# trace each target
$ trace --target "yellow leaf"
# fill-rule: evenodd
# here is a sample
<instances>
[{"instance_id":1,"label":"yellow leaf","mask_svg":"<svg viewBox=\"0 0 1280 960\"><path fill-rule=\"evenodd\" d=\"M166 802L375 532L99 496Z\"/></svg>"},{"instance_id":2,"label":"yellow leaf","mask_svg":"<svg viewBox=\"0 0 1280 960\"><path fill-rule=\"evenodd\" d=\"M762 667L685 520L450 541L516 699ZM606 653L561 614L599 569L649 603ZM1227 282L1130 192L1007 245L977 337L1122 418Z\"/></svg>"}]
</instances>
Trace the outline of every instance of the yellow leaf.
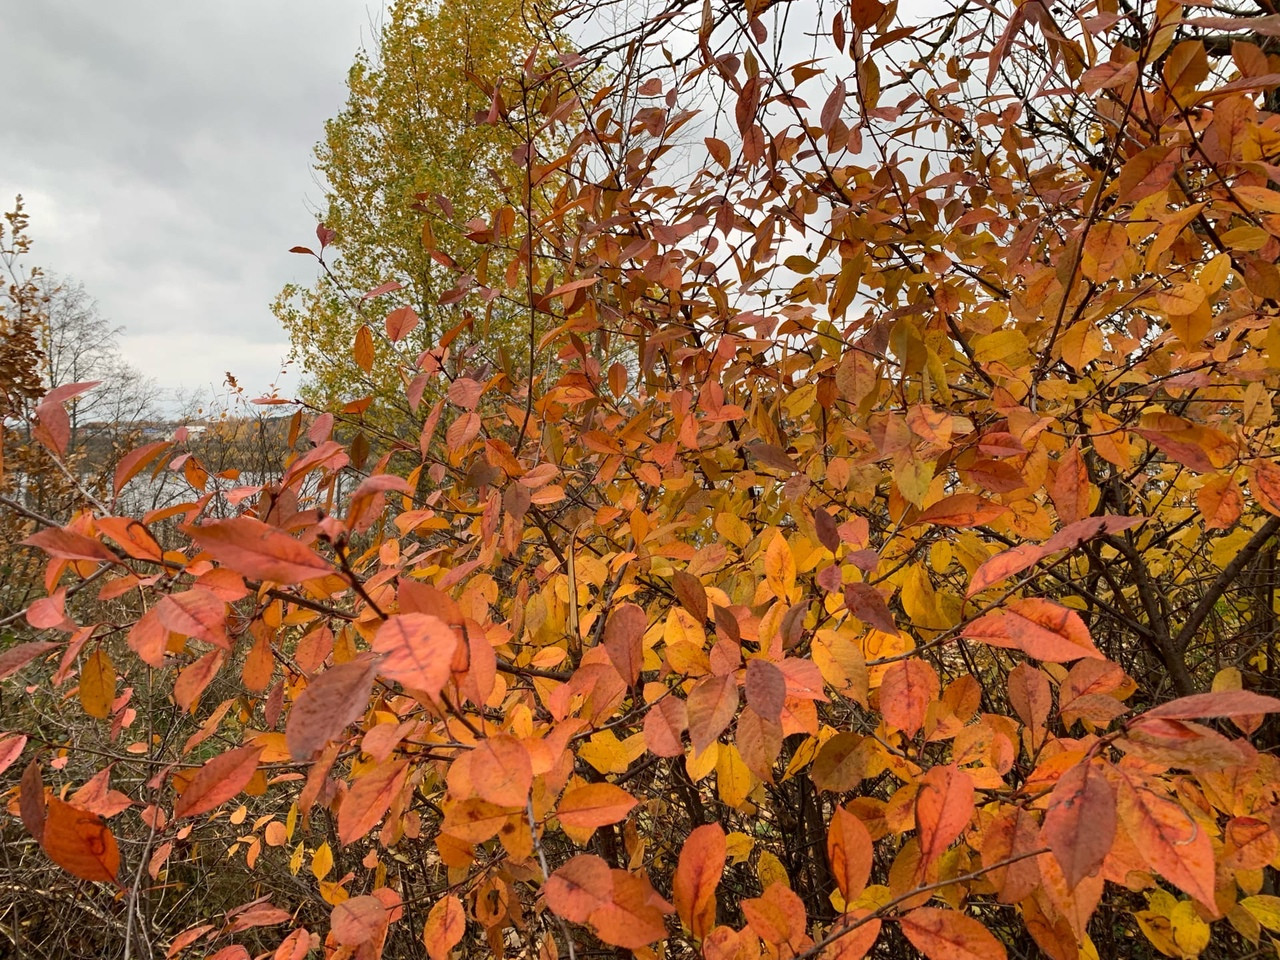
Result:
<instances>
[{"instance_id":1,"label":"yellow leaf","mask_svg":"<svg viewBox=\"0 0 1280 960\"><path fill-rule=\"evenodd\" d=\"M115 698L116 674L113 662L102 647L98 647L87 658L81 670L79 693L82 706L86 714L95 718L104 719L110 716L112 703Z\"/></svg>"},{"instance_id":2,"label":"yellow leaf","mask_svg":"<svg viewBox=\"0 0 1280 960\"><path fill-rule=\"evenodd\" d=\"M610 731L599 731L578 749L578 756L602 773L624 773L629 767L645 750L645 742L643 733L637 733L621 741Z\"/></svg>"},{"instance_id":3,"label":"yellow leaf","mask_svg":"<svg viewBox=\"0 0 1280 960\"><path fill-rule=\"evenodd\" d=\"M324 880L333 868L334 858L329 844L325 841L312 854L311 871L316 880Z\"/></svg>"},{"instance_id":4,"label":"yellow leaf","mask_svg":"<svg viewBox=\"0 0 1280 960\"><path fill-rule=\"evenodd\" d=\"M764 568L767 582L774 596L780 600L789 601L796 584L796 563L790 547L779 531L775 531L765 552Z\"/></svg>"},{"instance_id":5,"label":"yellow leaf","mask_svg":"<svg viewBox=\"0 0 1280 960\"><path fill-rule=\"evenodd\" d=\"M717 783L717 792L722 802L736 809L748 809L747 798L755 785L755 779L747 767L738 749L730 744L723 744L719 747L716 765Z\"/></svg>"},{"instance_id":6,"label":"yellow leaf","mask_svg":"<svg viewBox=\"0 0 1280 960\"><path fill-rule=\"evenodd\" d=\"M762 888L766 890L774 883L781 883L790 888L790 880L785 868L779 859L769 851L765 850L760 853L757 865L757 873Z\"/></svg>"},{"instance_id":7,"label":"yellow leaf","mask_svg":"<svg viewBox=\"0 0 1280 960\"><path fill-rule=\"evenodd\" d=\"M748 859L754 847L755 840L744 833L735 831L728 834L726 838L726 851L731 863L739 865Z\"/></svg>"}]
</instances>

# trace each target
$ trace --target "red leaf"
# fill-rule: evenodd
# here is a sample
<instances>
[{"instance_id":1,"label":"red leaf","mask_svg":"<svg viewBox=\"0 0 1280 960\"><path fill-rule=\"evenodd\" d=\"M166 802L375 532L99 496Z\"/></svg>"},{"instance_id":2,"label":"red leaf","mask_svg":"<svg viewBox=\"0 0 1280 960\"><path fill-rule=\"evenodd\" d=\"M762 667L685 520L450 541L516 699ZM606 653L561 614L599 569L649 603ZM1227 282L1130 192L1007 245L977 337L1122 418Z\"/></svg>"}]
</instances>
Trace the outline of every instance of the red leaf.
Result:
<instances>
[{"instance_id":1,"label":"red leaf","mask_svg":"<svg viewBox=\"0 0 1280 960\"><path fill-rule=\"evenodd\" d=\"M744 687L747 705L763 718L775 722L779 721L784 706L787 692L786 677L776 665L766 660L755 658L748 662L745 673Z\"/></svg>"},{"instance_id":2,"label":"red leaf","mask_svg":"<svg viewBox=\"0 0 1280 960\"><path fill-rule=\"evenodd\" d=\"M402 289L403 285L396 281L389 281L367 291L362 295L361 299L365 300L372 299L390 292Z\"/></svg>"},{"instance_id":3,"label":"red leaf","mask_svg":"<svg viewBox=\"0 0 1280 960\"><path fill-rule=\"evenodd\" d=\"M1007 954L1003 945L978 920L953 910L925 907L913 911L900 919L900 926L906 938L930 960L1005 960Z\"/></svg>"},{"instance_id":4,"label":"red leaf","mask_svg":"<svg viewBox=\"0 0 1280 960\"><path fill-rule=\"evenodd\" d=\"M1074 889L1081 880L1096 873L1110 850L1115 836L1117 819L1115 790L1099 768L1090 762L1083 762L1068 770L1061 777L1051 793L1043 824L1042 837L1058 861L1069 888Z\"/></svg>"},{"instance_id":5,"label":"red leaf","mask_svg":"<svg viewBox=\"0 0 1280 960\"><path fill-rule=\"evenodd\" d=\"M715 924L716 906L716 891L726 862L727 848L724 831L717 822L700 826L692 831L682 847L673 881L672 897L677 913L696 938L703 939Z\"/></svg>"},{"instance_id":6,"label":"red leaf","mask_svg":"<svg viewBox=\"0 0 1280 960\"><path fill-rule=\"evenodd\" d=\"M49 797L41 844L50 859L71 874L86 880L116 884L120 866L120 856L115 837L99 816L64 802L55 797Z\"/></svg>"},{"instance_id":7,"label":"red leaf","mask_svg":"<svg viewBox=\"0 0 1280 960\"><path fill-rule=\"evenodd\" d=\"M921 659L910 659L891 664L885 671L879 690L880 710L886 722L912 737L924 724L929 704L936 700L940 693L940 684L936 673L931 665Z\"/></svg>"},{"instance_id":8,"label":"red leaf","mask_svg":"<svg viewBox=\"0 0 1280 960\"><path fill-rule=\"evenodd\" d=\"M433 615L421 613L391 615L379 628L372 644L373 651L383 657L377 664L378 673L389 679L397 681L409 689L424 692L433 700L438 698L450 675L453 658L458 645L457 636L445 621Z\"/></svg>"},{"instance_id":9,"label":"red leaf","mask_svg":"<svg viewBox=\"0 0 1280 960\"><path fill-rule=\"evenodd\" d=\"M331 740L336 738L351 722L366 712L372 684L378 668L376 659L362 658L332 667L313 679L295 702L286 725L286 743L291 756L298 760L308 760Z\"/></svg>"},{"instance_id":10,"label":"red leaf","mask_svg":"<svg viewBox=\"0 0 1280 960\"><path fill-rule=\"evenodd\" d=\"M251 578L285 584L293 584L329 575L334 571L327 561L299 542L281 531L251 517L244 516L210 522L184 529L198 544L221 564Z\"/></svg>"},{"instance_id":11,"label":"red leaf","mask_svg":"<svg viewBox=\"0 0 1280 960\"><path fill-rule=\"evenodd\" d=\"M197 816L214 809L238 794L249 782L257 768L258 760L263 748L259 746L248 746L228 751L207 761L196 773L174 805L173 815L175 819Z\"/></svg>"},{"instance_id":12,"label":"red leaf","mask_svg":"<svg viewBox=\"0 0 1280 960\"><path fill-rule=\"evenodd\" d=\"M1213 717L1238 717L1280 712L1280 699L1243 690L1222 690L1209 693L1191 695L1168 702L1145 712L1140 718L1184 720Z\"/></svg>"},{"instance_id":13,"label":"red leaf","mask_svg":"<svg viewBox=\"0 0 1280 960\"><path fill-rule=\"evenodd\" d=\"M14 645L0 654L0 680L3 680L17 672L33 660L53 650L58 648L59 644L45 641L32 641Z\"/></svg>"}]
</instances>

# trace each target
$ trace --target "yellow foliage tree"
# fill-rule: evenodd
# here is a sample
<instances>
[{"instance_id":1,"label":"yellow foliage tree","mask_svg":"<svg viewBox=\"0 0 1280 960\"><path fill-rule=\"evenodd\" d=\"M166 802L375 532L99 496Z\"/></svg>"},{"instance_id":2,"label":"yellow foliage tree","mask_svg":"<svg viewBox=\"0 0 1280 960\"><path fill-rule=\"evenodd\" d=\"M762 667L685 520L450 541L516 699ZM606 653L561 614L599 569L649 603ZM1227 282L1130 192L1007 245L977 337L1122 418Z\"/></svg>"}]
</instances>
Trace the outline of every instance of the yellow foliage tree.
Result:
<instances>
[{"instance_id":1,"label":"yellow foliage tree","mask_svg":"<svg viewBox=\"0 0 1280 960\"><path fill-rule=\"evenodd\" d=\"M405 406L401 372L460 322L466 326L453 345L454 354L473 352L492 360L506 341L527 331L513 331L499 303L477 314L446 296L460 274L485 267L471 262L475 245L465 238L467 220L487 216L504 198L502 168L509 165L520 140L503 125L475 123L492 108L492 80L535 44L534 6L514 0L460 0L445 5L408 0L392 4L375 47L359 51L348 77L349 98L343 111L326 124L324 140L316 148L316 168L325 181L324 225L332 233L335 258L324 255L323 271L313 286L286 285L273 306L307 375L309 399L322 406L374 395L383 411ZM363 295L395 283L400 285L371 299ZM386 316L401 311L389 326Z\"/></svg>"}]
</instances>

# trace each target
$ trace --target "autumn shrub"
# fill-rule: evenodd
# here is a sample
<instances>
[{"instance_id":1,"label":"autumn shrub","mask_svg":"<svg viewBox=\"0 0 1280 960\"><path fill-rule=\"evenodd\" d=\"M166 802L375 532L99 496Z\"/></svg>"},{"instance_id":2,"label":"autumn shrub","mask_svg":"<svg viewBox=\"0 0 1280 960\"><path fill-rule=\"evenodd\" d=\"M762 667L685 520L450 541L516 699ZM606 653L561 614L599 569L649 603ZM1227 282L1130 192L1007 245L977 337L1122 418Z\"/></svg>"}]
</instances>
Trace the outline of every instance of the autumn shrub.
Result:
<instances>
[{"instance_id":1,"label":"autumn shrub","mask_svg":"<svg viewBox=\"0 0 1280 960\"><path fill-rule=\"evenodd\" d=\"M393 356L415 428L351 450L372 398L294 421L279 477L214 494L198 461L160 440L122 459L108 495L33 531L48 595L26 609L26 635L0 655L6 694L63 715L41 728L8 724L0 749L8 801L4 866L72 885L119 928L126 956L420 956L813 958L1235 957L1270 951L1280 930L1275 597L1280 491L1274 390L1280 382L1280 166L1272 16L1235 17L1177 6L960 6L914 27L876 0L842 7L676 5L542 66L547 49L490 83L489 122L524 136L506 173L524 180L465 236L504 271L458 272L444 298L467 307L500 300L529 323L521 358L490 367L453 354L448 334L416 357ZM152 468L180 470L193 486L187 502L136 516L117 516L112 499ZM416 312L373 288L387 322L358 349L389 350L415 326ZM39 404L33 428L53 457L64 452L63 392ZM168 521L179 539L161 546L151 530ZM0 913L12 943L29 930Z\"/></svg>"}]
</instances>

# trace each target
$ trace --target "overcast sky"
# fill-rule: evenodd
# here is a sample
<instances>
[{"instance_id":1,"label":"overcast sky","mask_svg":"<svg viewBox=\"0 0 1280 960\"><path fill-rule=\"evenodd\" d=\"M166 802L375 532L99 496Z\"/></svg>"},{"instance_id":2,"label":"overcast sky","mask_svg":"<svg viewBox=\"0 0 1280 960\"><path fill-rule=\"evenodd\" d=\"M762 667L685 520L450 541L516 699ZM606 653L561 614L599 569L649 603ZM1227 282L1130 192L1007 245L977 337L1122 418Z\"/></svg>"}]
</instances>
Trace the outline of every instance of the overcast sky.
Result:
<instances>
[{"instance_id":1,"label":"overcast sky","mask_svg":"<svg viewBox=\"0 0 1280 960\"><path fill-rule=\"evenodd\" d=\"M289 344L268 309L272 298L288 280L311 281L313 260L287 253L290 246L314 240L315 211L322 195L311 168L311 149L344 101L346 71L382 7L379 0L228 0L212 3L113 0L105 2L17 2L5 4L0 50L9 83L0 103L0 202L9 210L14 194L23 193L31 217L32 263L81 280L109 319L127 328L122 346L128 360L167 389L217 390L230 370L254 396L276 381ZM279 382L286 396L295 392L299 377L294 372Z\"/></svg>"}]
</instances>

